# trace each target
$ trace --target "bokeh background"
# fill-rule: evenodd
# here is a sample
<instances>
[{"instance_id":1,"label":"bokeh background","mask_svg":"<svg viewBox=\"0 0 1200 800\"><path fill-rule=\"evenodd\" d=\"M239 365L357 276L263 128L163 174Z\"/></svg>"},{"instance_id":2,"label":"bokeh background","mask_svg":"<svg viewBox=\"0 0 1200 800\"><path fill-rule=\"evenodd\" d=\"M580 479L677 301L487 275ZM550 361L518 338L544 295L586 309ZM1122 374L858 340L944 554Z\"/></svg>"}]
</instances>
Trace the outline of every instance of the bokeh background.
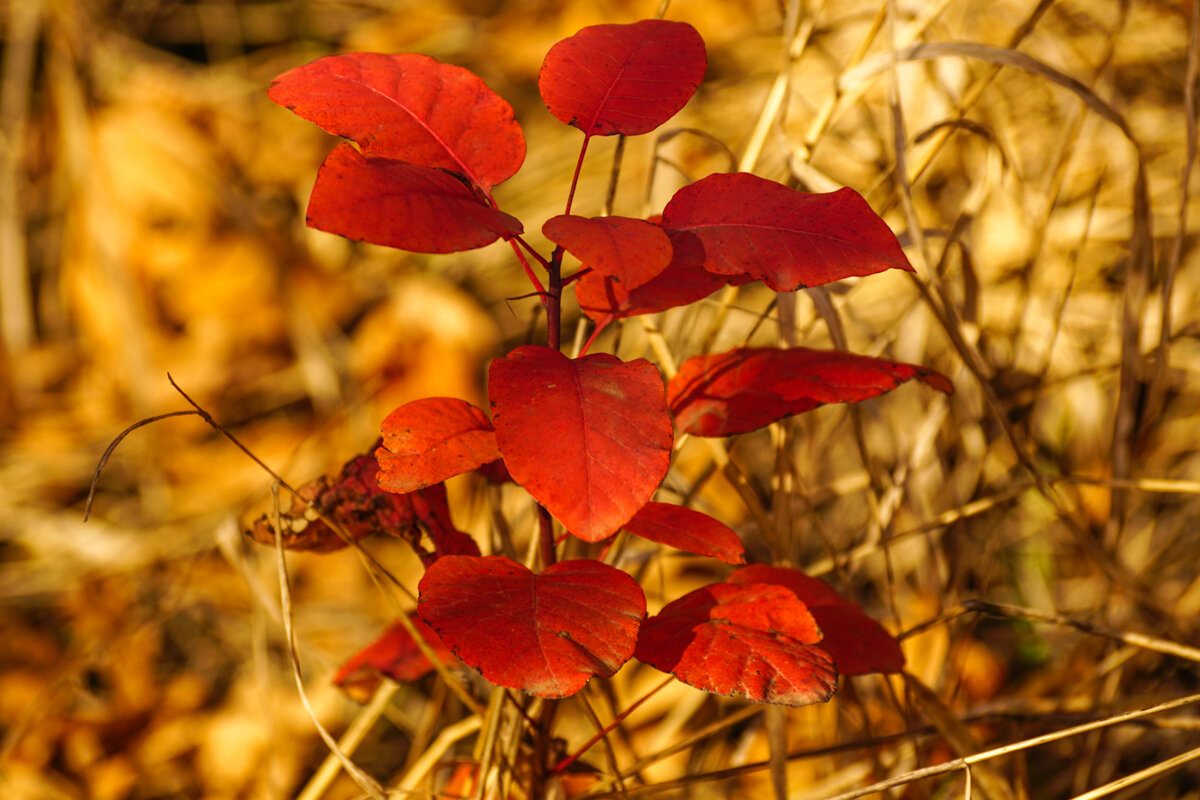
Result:
<instances>
[{"instance_id":1,"label":"bokeh background","mask_svg":"<svg viewBox=\"0 0 1200 800\"><path fill-rule=\"evenodd\" d=\"M959 613L965 600L982 598L1185 645L1200 645L1198 269L1194 238L1196 10L1188 0L929 0L925 2L674 0L667 16L693 24L709 44L710 72L692 104L659 132L627 143L614 202L618 214L652 214L687 180L738 167L812 191L854 186L902 237L918 277L887 274L779 298L751 287L654 320L675 358L747 342L835 347L933 366L956 382L952 399L912 386L853 408L825 408L738 441L730 452L769 515L767 532L702 445L685 444L663 491L733 523L756 560L783 560L823 575L897 632L922 626L904 641L910 671L931 693L874 677L856 679L829 705L788 713L784 727L793 752L849 743L845 752L790 763L791 797L823 797L972 749L1023 738L1197 691L1196 662L1057 624ZM324 53L417 51L472 69L514 105L530 146L525 168L496 197L534 233L561 208L581 137L552 119L536 93L536 72L548 47L586 25L654 16L658 2L503 0L7 0L0 22L0 796L19 800L296 797L327 753L295 691L283 638L273 553L246 542L241 530L270 505L270 476L195 417L171 418L131 432L100 476L91 520L83 522L84 501L105 445L138 419L186 408L167 375L287 480L303 484L371 447L385 413L404 401L441 394L481 402L486 360L538 335L538 306L506 247L429 258L349 242L303 227L305 199L331 138L265 98L272 77ZM338 665L375 636L394 614L353 551L289 557L299 652L315 715L337 735L361 712L329 679ZM1186 708L1173 716L1049 744L989 764L1011 797L1068 797L1196 746L1198 718ZM733 727L643 769L634 786L749 765L745 771L663 789L657 796L767 797L768 719L751 713ZM381 781L393 781L461 711L432 680L403 689L354 754ZM675 684L632 716L616 749L625 766L744 708ZM703 559L632 547L625 554L646 585L652 609L724 573ZM450 485L457 524L488 542L494 493L466 479ZM612 172L614 142L592 144L575 210L600 213ZM1187 765L1119 796L1200 797L1200 768ZM645 329L634 320L599 341L626 358L653 355ZM413 588L420 568L396 541L365 545ZM628 666L612 683L621 706L660 679L651 669ZM961 776L913 783L891 797L938 797L963 790ZM519 538L529 532L529 506L512 492L499 496ZM564 717L563 735L577 744L591 733L579 711ZM340 777L320 796L355 797L359 788ZM922 734L875 741L910 728Z\"/></svg>"}]
</instances>

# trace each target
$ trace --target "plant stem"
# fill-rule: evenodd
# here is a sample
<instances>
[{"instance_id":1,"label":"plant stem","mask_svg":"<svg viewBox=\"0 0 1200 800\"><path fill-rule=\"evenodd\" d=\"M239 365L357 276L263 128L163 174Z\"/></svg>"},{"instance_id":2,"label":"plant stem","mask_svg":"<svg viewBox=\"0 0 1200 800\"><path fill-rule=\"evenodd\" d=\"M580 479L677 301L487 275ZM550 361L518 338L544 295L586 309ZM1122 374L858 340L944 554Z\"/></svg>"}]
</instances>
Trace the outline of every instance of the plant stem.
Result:
<instances>
[{"instance_id":1,"label":"plant stem","mask_svg":"<svg viewBox=\"0 0 1200 800\"><path fill-rule=\"evenodd\" d=\"M561 266L564 249L560 246L555 248L551 259L547 266L548 274L548 285L546 297L547 324L548 328L547 339L548 346L555 350L561 350L561 299L563 287Z\"/></svg>"},{"instance_id":2,"label":"plant stem","mask_svg":"<svg viewBox=\"0 0 1200 800\"><path fill-rule=\"evenodd\" d=\"M564 214L570 214L572 205L584 158L591 135L585 135L574 172L564 212Z\"/></svg>"},{"instance_id":3,"label":"plant stem","mask_svg":"<svg viewBox=\"0 0 1200 800\"><path fill-rule=\"evenodd\" d=\"M538 504L537 509L539 524L539 532L542 567L544 569L556 563L557 559L553 530L553 522L550 514L544 506Z\"/></svg>"}]
</instances>

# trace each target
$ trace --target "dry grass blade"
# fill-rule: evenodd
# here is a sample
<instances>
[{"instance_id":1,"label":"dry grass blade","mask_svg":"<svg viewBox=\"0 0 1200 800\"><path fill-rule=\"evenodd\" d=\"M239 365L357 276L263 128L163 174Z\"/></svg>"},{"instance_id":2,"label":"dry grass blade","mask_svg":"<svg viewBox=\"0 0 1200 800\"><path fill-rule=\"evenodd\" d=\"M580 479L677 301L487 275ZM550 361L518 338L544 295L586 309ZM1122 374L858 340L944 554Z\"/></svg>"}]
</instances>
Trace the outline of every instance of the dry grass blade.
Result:
<instances>
[{"instance_id":1,"label":"dry grass blade","mask_svg":"<svg viewBox=\"0 0 1200 800\"><path fill-rule=\"evenodd\" d=\"M914 699L917 707L927 716L954 753L961 758L977 751L979 746L969 728L954 716L950 709L938 698L936 694L910 673L902 673L906 689ZM977 783L981 794L989 800L1011 800L1014 796L1012 789L989 764L977 764L974 769L966 769Z\"/></svg>"},{"instance_id":2,"label":"dry grass blade","mask_svg":"<svg viewBox=\"0 0 1200 800\"><path fill-rule=\"evenodd\" d=\"M273 487L273 497L275 508L276 559L279 578L281 609L290 665L298 694L314 726L332 754L337 757L343 768L368 795L376 800L386 800L383 790L376 780L365 773L342 749L318 718L310 703L304 684L298 654L292 613L290 583L282 536L282 522L277 487Z\"/></svg>"},{"instance_id":3,"label":"dry grass blade","mask_svg":"<svg viewBox=\"0 0 1200 800\"><path fill-rule=\"evenodd\" d=\"M1023 619L1072 627L1087 633L1108 638L1137 647L1200 663L1200 649L1141 634L1118 631L1059 614L1049 614L1030 609L976 600L968 600L963 605L964 611L981 613L994 616L1015 619Z\"/></svg>"},{"instance_id":4,"label":"dry grass blade","mask_svg":"<svg viewBox=\"0 0 1200 800\"><path fill-rule=\"evenodd\" d=\"M1110 795L1122 789L1152 778L1159 777L1172 770L1200 758L1200 748L1196 748L1185 753L1119 779L1087 792L1075 796L1070 800L1093 800Z\"/></svg>"},{"instance_id":5,"label":"dry grass blade","mask_svg":"<svg viewBox=\"0 0 1200 800\"><path fill-rule=\"evenodd\" d=\"M999 757L1065 738L1129 722L1200 701L1200 694L1195 694L1143 709L1076 726L957 759L932 767L916 770L851 791L830 797L825 800L851 800L916 781L952 772Z\"/></svg>"},{"instance_id":6,"label":"dry grass blade","mask_svg":"<svg viewBox=\"0 0 1200 800\"><path fill-rule=\"evenodd\" d=\"M338 750L330 752L316 772L300 792L296 795L295 800L320 800L324 795L342 767L342 758L351 757L389 705L398 688L397 684L389 679L383 679L380 683L370 701L361 711L337 742Z\"/></svg>"}]
</instances>

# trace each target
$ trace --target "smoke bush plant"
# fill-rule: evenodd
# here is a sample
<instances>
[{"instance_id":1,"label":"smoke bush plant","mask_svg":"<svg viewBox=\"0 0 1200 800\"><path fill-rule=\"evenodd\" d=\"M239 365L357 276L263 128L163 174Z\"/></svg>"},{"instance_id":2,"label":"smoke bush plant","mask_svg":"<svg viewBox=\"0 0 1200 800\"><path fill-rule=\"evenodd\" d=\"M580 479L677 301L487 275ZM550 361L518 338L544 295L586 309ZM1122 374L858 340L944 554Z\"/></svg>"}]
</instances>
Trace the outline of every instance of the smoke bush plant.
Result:
<instances>
[{"instance_id":1,"label":"smoke bush plant","mask_svg":"<svg viewBox=\"0 0 1200 800\"><path fill-rule=\"evenodd\" d=\"M542 225L554 251L541 254L523 239L524 224L499 208L491 190L517 172L525 157L525 139L509 105L470 71L422 55L355 53L325 57L280 75L269 89L272 100L352 143L339 144L320 167L307 212L308 225L346 237L420 253L450 253L507 241L547 312L547 344L519 346L489 365L486 411L455 398L428 398L400 406L383 421L381 447L350 462L339 476L310 485L306 499L351 537L379 531L407 537L426 563L414 624L439 658L456 656L493 684L546 699L577 693L593 676L608 677L632 657L709 692L792 706L828 700L839 676L901 670L904 655L884 629L823 582L788 567L743 565L726 580L679 597L647 620L644 593L633 577L597 557L560 561L558 527L587 543L604 543L620 531L737 565L745 561L736 532L703 512L651 499L667 473L676 436L724 437L745 433L823 404L868 399L913 378L949 393L949 381L926 368L838 352L747 347L687 359L667 381L653 363L588 352L599 331L613 321L690 304L727 285L758 281L779 292L892 269L912 270L893 233L855 191L809 194L750 174L713 174L679 190L655 221L616 216L586 217L571 213L579 165L562 213ZM593 137L652 132L684 107L704 75L708 61L700 34L683 22L648 20L587 28L551 48L539 74L539 91L553 116L582 132L579 166ZM536 572L503 556L482 556L474 540L452 527L443 480L476 469L522 486L538 505L540 566ZM341 681L370 666L410 681L433 668L400 625L344 666ZM560 308L569 290L596 328L579 358L560 353ZM317 522L284 532L289 546L328 550L343 542ZM274 532L264 519L254 535L273 540ZM566 275L567 253L581 265ZM434 550L420 549L423 532Z\"/></svg>"}]
</instances>

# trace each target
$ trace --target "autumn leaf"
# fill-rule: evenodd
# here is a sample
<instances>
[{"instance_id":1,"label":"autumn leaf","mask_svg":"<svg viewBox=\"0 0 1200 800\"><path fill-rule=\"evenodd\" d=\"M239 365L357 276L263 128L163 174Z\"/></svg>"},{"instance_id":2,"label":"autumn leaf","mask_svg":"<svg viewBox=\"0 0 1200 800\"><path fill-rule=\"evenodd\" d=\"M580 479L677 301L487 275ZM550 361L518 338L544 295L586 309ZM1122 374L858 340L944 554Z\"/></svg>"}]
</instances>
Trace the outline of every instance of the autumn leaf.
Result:
<instances>
[{"instance_id":1,"label":"autumn leaf","mask_svg":"<svg viewBox=\"0 0 1200 800\"><path fill-rule=\"evenodd\" d=\"M645 20L625 25L610 24L587 27L559 42L548 52L538 77L539 92L552 114L562 122L579 128L586 136L619 134L632 135L650 132L675 115L693 95L706 70L707 58L702 37L687 23L662 20Z\"/></svg>"},{"instance_id":2,"label":"autumn leaf","mask_svg":"<svg viewBox=\"0 0 1200 800\"><path fill-rule=\"evenodd\" d=\"M659 275L672 262L672 245L666 233L659 227L643 220L616 216L589 218L571 215L562 215L551 218L543 225L543 234L580 260L583 266L618 282L627 290L635 289Z\"/></svg>"},{"instance_id":3,"label":"autumn leaf","mask_svg":"<svg viewBox=\"0 0 1200 800\"><path fill-rule=\"evenodd\" d=\"M695 435L713 437L745 433L825 404L856 402L879 395L915 378L945 393L953 393L953 385L943 375L924 367L841 352L806 349L739 348L723 353L698 356L686 360L668 385L668 400L679 430Z\"/></svg>"},{"instance_id":4,"label":"autumn leaf","mask_svg":"<svg viewBox=\"0 0 1200 800\"><path fill-rule=\"evenodd\" d=\"M275 79L268 93L270 98L331 133L356 141L366 155L398 160L415 165L457 171L485 191L515 174L523 162L526 148L523 134L510 105L469 70L417 54L350 53L324 57L286 72Z\"/></svg>"},{"instance_id":5,"label":"autumn leaf","mask_svg":"<svg viewBox=\"0 0 1200 800\"><path fill-rule=\"evenodd\" d=\"M333 520L352 540L373 534L392 534L416 525L410 500L382 491L375 482L379 467L372 455L360 455L347 462L337 475L325 476L303 485L299 490L300 498L294 498L288 511L280 515L282 543L285 549L322 553L335 551L347 546L348 542L329 526L322 517ZM257 542L268 545L275 544L275 514L263 514L246 533Z\"/></svg>"},{"instance_id":6,"label":"autumn leaf","mask_svg":"<svg viewBox=\"0 0 1200 800\"><path fill-rule=\"evenodd\" d=\"M697 688L718 694L740 696L753 701L795 706L827 701L837 688L837 672L830 654L816 646L822 635L806 606L787 588L762 584L712 584L683 596L643 623L635 655L640 660Z\"/></svg>"},{"instance_id":7,"label":"autumn leaf","mask_svg":"<svg viewBox=\"0 0 1200 800\"><path fill-rule=\"evenodd\" d=\"M821 194L805 193L748 173L715 174L680 189L663 210L663 227L691 232L701 240L705 253L704 268L721 275L749 274L776 291L789 291L808 286L815 286L848 277L869 275L891 268L913 271L894 234L858 194L849 188Z\"/></svg>"},{"instance_id":8,"label":"autumn leaf","mask_svg":"<svg viewBox=\"0 0 1200 800\"><path fill-rule=\"evenodd\" d=\"M505 557L445 557L430 567L420 582L419 613L456 655L494 684L544 697L562 697L579 691L592 676L610 676L632 656L646 604L639 584L622 571L595 560L585 559L560 562L537 574Z\"/></svg>"},{"instance_id":9,"label":"autumn leaf","mask_svg":"<svg viewBox=\"0 0 1200 800\"><path fill-rule=\"evenodd\" d=\"M381 469L378 479L380 487L393 492L410 492L482 466L501 458L491 424L484 412L464 401L454 398L426 398L405 404L392 412L382 423L383 445L376 453Z\"/></svg>"},{"instance_id":10,"label":"autumn leaf","mask_svg":"<svg viewBox=\"0 0 1200 800\"><path fill-rule=\"evenodd\" d=\"M352 239L422 253L449 253L482 247L501 238L510 238L522 232L523 228L518 220L490 206L469 186L446 171L389 159L364 156L347 143L333 150L319 169L307 211L307 225Z\"/></svg>"},{"instance_id":11,"label":"autumn leaf","mask_svg":"<svg viewBox=\"0 0 1200 800\"><path fill-rule=\"evenodd\" d=\"M746 275L734 276L717 275L703 268L705 253L698 237L686 231L665 230L672 247L672 260L665 269L647 282L633 288L598 273L586 273L575 284L576 298L584 313L599 324L605 324L616 319L652 313L688 305L704 298L727 285L741 285L753 279Z\"/></svg>"},{"instance_id":12,"label":"autumn leaf","mask_svg":"<svg viewBox=\"0 0 1200 800\"><path fill-rule=\"evenodd\" d=\"M666 503L650 502L640 509L631 520L623 526L624 530L635 536L700 555L711 556L732 564L745 564L744 547L737 533L723 523L699 511Z\"/></svg>"},{"instance_id":13,"label":"autumn leaf","mask_svg":"<svg viewBox=\"0 0 1200 800\"><path fill-rule=\"evenodd\" d=\"M834 658L839 673L852 676L875 672L894 673L903 670L905 657L895 638L856 604L844 598L825 582L792 568L763 565L752 565L735 571L726 581L732 584L758 583L781 586L790 590L805 604L824 634L818 645Z\"/></svg>"},{"instance_id":14,"label":"autumn leaf","mask_svg":"<svg viewBox=\"0 0 1200 800\"><path fill-rule=\"evenodd\" d=\"M357 701L364 702L373 693L381 675L401 683L413 682L433 671L435 667L422 652L401 622L393 622L371 643L356 653L339 668L333 679L334 685L341 687ZM412 623L442 662L450 662L454 656L433 630L414 614L409 615Z\"/></svg>"},{"instance_id":15,"label":"autumn leaf","mask_svg":"<svg viewBox=\"0 0 1200 800\"><path fill-rule=\"evenodd\" d=\"M571 533L587 541L599 541L613 534L650 499L668 470L673 433L660 374L652 364L642 359L626 363L609 354L594 354L573 360L548 347L525 345L492 362L489 370L488 389L498 444L511 477L552 513Z\"/></svg>"}]
</instances>

